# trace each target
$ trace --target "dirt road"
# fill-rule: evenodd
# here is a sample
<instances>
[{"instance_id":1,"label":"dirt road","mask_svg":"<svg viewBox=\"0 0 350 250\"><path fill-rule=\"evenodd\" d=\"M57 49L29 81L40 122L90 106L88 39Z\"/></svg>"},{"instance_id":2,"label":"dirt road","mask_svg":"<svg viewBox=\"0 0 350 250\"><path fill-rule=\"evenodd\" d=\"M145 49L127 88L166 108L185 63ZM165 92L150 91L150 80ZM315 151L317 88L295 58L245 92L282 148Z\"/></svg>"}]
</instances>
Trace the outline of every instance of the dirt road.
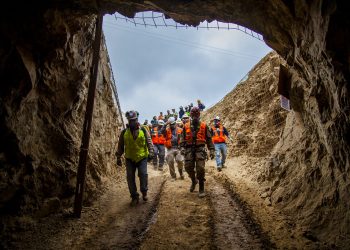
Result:
<instances>
[{"instance_id":1,"label":"dirt road","mask_svg":"<svg viewBox=\"0 0 350 250\"><path fill-rule=\"evenodd\" d=\"M84 207L81 219L73 219L63 215L58 215L46 218L38 222L28 223L28 229L21 233L19 237L13 239L13 248L24 249L157 249L259 249L268 247L270 243L266 238L261 236L259 228L250 218L230 190L228 189L209 172L206 178L206 198L198 199L198 185L194 193L189 193L190 179L186 176L185 180L170 181L168 171L160 172L149 168L149 202L141 202L135 207L129 207L130 198L125 181L118 184L110 184L108 191L91 207ZM207 166L208 170L214 166Z\"/></svg>"}]
</instances>

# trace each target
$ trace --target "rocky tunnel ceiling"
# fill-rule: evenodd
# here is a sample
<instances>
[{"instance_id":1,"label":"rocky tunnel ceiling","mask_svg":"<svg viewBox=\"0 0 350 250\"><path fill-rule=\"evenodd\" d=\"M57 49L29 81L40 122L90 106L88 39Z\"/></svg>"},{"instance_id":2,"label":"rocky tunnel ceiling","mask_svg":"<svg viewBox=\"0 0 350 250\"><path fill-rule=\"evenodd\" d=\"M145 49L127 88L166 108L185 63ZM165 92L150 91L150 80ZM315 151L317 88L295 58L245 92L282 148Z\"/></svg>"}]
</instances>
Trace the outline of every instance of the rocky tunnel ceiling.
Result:
<instances>
[{"instance_id":1,"label":"rocky tunnel ceiling","mask_svg":"<svg viewBox=\"0 0 350 250\"><path fill-rule=\"evenodd\" d=\"M135 0L121 1L64 0L36 1L14 0L2 9L0 17L0 74L2 81L0 88L0 155L0 163L6 167L0 168L0 210L7 212L22 211L26 213L44 207L45 202L55 202L59 198L64 206L70 206L74 191L80 139L91 61L91 45L94 35L94 24L96 12L111 13L118 12L129 17L140 11L155 11L160 12L180 23L195 26L205 20L239 24L263 35L265 42L286 59L291 77L290 99L293 111L287 115L291 125L284 131L283 135L300 135L301 139L297 136L289 141L283 142L284 148L275 153L276 165L268 178L271 188L273 205L292 213L301 225L313 230L313 234L323 241L335 241L340 232L349 232L350 205L349 201L350 137L350 104L348 91L350 51L349 34L350 21L346 1L326 0L254 0L199 0L139 1ZM116 133L121 125L115 123L119 115L115 111L108 86L110 77L107 52L104 48L101 52L102 65L100 86L95 107L95 128L92 134L91 159L88 173L87 198L93 200L103 184L103 178L109 175L115 160L111 150L117 141Z\"/></svg>"},{"instance_id":2,"label":"rocky tunnel ceiling","mask_svg":"<svg viewBox=\"0 0 350 250\"><path fill-rule=\"evenodd\" d=\"M162 12L179 23L196 26L203 20L211 21L215 20L223 22L239 24L263 35L265 42L282 56L293 62L301 50L314 56L320 56L324 45L332 58L343 71L348 72L350 56L349 51L349 34L348 30L350 26L347 16L349 10L344 1L326 0L308 1L274 0L261 1L257 0L238 0L234 1L220 0L203 1L199 0L190 1L184 0L161 1L163 0L144 1L130 0L126 1L110 0L95 1L89 0L77 0L73 1L51 1L52 6L46 7L68 8L86 12L95 12L100 11L111 14L116 11L128 17L133 17L137 12L148 11Z\"/></svg>"},{"instance_id":3,"label":"rocky tunnel ceiling","mask_svg":"<svg viewBox=\"0 0 350 250\"><path fill-rule=\"evenodd\" d=\"M190 1L182 0L163 1L159 0L147 1L130 0L126 1L116 0L76 0L72 1L66 0L61 1L55 0L48 2L39 1L34 4L22 0L9 3L8 11L2 14L2 19L20 21L20 15L27 16L33 19L41 15L36 13L55 8L73 10L83 14L97 13L99 11L110 14L118 12L128 17L133 17L137 12L148 11L155 11L160 12L180 23L196 26L203 20L211 21L216 20L222 22L239 24L261 34L267 44L292 64L300 52L314 56L319 57L325 49L334 62L335 66L345 73L348 78L350 56L349 33L350 22L347 16L350 10L345 1L327 0L306 1L278 0L268 0L264 1L254 0L238 0L234 1L220 0L203 1L199 0ZM27 10L31 10L30 14Z\"/></svg>"}]
</instances>

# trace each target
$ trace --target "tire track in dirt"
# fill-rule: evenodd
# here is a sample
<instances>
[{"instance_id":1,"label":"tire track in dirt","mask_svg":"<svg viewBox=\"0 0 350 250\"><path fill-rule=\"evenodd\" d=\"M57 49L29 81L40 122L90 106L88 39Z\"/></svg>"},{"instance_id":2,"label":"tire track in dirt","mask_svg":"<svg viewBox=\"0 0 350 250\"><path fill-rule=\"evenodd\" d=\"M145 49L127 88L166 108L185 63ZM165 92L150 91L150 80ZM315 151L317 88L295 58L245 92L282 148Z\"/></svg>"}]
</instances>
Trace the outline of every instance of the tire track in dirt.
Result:
<instances>
[{"instance_id":1,"label":"tire track in dirt","mask_svg":"<svg viewBox=\"0 0 350 250\"><path fill-rule=\"evenodd\" d=\"M151 227L146 235L145 239L141 244L141 249L163 249L167 248L174 249L264 249L270 246L269 242L261 239L261 234L254 222L243 210L245 209L240 203L235 200L230 190L214 178L212 174L208 174L206 184L207 197L201 200L198 196L198 185L195 192L190 193L189 188L191 183L189 179L174 181L176 182L167 181L165 185L160 200L156 221Z\"/></svg>"},{"instance_id":2,"label":"tire track in dirt","mask_svg":"<svg viewBox=\"0 0 350 250\"><path fill-rule=\"evenodd\" d=\"M221 183L217 182L214 178L210 177L211 183L208 194L213 216L213 239L217 249L264 249L264 243L261 239L260 233L253 225L255 224L251 220L245 213L245 209L234 199L230 193Z\"/></svg>"},{"instance_id":3,"label":"tire track in dirt","mask_svg":"<svg viewBox=\"0 0 350 250\"><path fill-rule=\"evenodd\" d=\"M81 220L65 218L64 215L49 217L36 225L33 229L22 234L14 249L159 249L261 249L271 246L262 239L259 231L245 211L246 207L241 205L230 188L224 185L212 171L212 167L208 166L207 180L205 185L207 196L202 199L198 197L198 184L194 193L188 192L191 182L187 176L184 180L170 181L167 171L160 172L149 169L149 202L142 202L133 208L129 206L130 198L125 180L120 184L112 183L106 193L97 200L93 206L84 208Z\"/></svg>"},{"instance_id":4,"label":"tire track in dirt","mask_svg":"<svg viewBox=\"0 0 350 250\"><path fill-rule=\"evenodd\" d=\"M159 205L156 221L151 227L146 235L145 239L142 243L140 249L212 249L211 238L211 233L210 208L207 199L199 199L197 191L189 193L190 181L188 178L184 180L178 180L174 182L168 181L165 183Z\"/></svg>"},{"instance_id":5,"label":"tire track in dirt","mask_svg":"<svg viewBox=\"0 0 350 250\"><path fill-rule=\"evenodd\" d=\"M149 202L144 202L140 198L140 203L134 207L129 206L131 200L125 178L121 183L110 183L107 191L90 207L84 207L81 219L72 218L62 214L45 218L34 225L32 229L22 233L18 236L19 240L13 244L14 249L101 249L137 249L139 246L150 223L156 212L159 201L165 180L163 173L149 170Z\"/></svg>"},{"instance_id":6,"label":"tire track in dirt","mask_svg":"<svg viewBox=\"0 0 350 250\"><path fill-rule=\"evenodd\" d=\"M254 214L248 203L241 199L240 194L236 192L235 185L231 179L225 174L225 171L217 173L215 168L213 167L209 169L209 172L218 183L225 189L226 193L230 196L232 201L241 209L238 210L242 212L241 217L243 219L242 222L249 231L254 235L259 237L263 249L275 249L276 247L275 243L271 241L270 237L267 233L263 231L261 225L258 223L253 214ZM270 222L273 223L273 221Z\"/></svg>"},{"instance_id":7,"label":"tire track in dirt","mask_svg":"<svg viewBox=\"0 0 350 250\"><path fill-rule=\"evenodd\" d=\"M149 179L150 189L148 193L149 201L145 202L140 199L140 203L134 207L129 206L130 198L127 190L127 199L121 202L117 199L112 199L115 204L107 207L112 209L104 216L104 221L93 231L88 235L86 235L78 245L76 249L136 249L138 248L149 225L153 217L156 212L163 187L165 181L161 173L154 175L154 171L152 175Z\"/></svg>"}]
</instances>

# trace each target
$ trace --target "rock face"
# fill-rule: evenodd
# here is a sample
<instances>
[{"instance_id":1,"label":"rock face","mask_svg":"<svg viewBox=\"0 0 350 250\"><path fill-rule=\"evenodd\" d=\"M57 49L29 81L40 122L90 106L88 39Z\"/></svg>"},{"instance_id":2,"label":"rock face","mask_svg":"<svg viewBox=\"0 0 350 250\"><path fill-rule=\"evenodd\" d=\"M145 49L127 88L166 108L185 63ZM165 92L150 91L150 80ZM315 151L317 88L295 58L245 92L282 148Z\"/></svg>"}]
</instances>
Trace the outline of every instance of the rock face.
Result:
<instances>
[{"instance_id":1,"label":"rock face","mask_svg":"<svg viewBox=\"0 0 350 250\"><path fill-rule=\"evenodd\" d=\"M3 215L25 213L48 214L44 211L59 211L51 208L50 201L55 200L54 204L71 205L75 189L76 176L89 79L92 53L91 45L95 27L93 15L77 15L70 11L47 10L35 18L28 19L28 23L23 24L23 29L16 33L9 32L12 27L3 25L1 35L1 77L2 81L0 93L0 142L0 208ZM101 51L101 64L98 81L87 169L86 200L93 198L103 187L103 181L114 172L114 156L118 133L122 125L119 111L114 103L111 86L111 76L107 51L104 45ZM14 22L15 27L19 24Z\"/></svg>"},{"instance_id":2,"label":"rock face","mask_svg":"<svg viewBox=\"0 0 350 250\"><path fill-rule=\"evenodd\" d=\"M265 166L250 173L252 179L258 179L262 186L268 188L270 198L266 205L281 209L285 214L295 222L296 226L305 237L313 241L319 241L329 244L328 247L336 246L343 248L348 246L349 220L345 196L349 183L344 177L345 173L336 168L331 155L327 154L327 150L324 145L319 143L319 139L314 138L316 127L307 128L299 112L293 110L288 112L281 108L277 91L279 64L286 62L274 52L264 57L249 73L246 80L242 81L216 105L204 112L202 119L209 123L218 115L234 139L232 144L228 142L229 156L246 155ZM265 198L268 193L263 193L260 197ZM346 163L340 166L345 167Z\"/></svg>"},{"instance_id":3,"label":"rock face","mask_svg":"<svg viewBox=\"0 0 350 250\"><path fill-rule=\"evenodd\" d=\"M232 143L229 143L229 156L238 156L243 154L254 157L264 157L269 156L276 143L279 141L279 136L284 127L287 111L281 108L280 103L280 97L277 91L279 71L280 63L285 64L285 61L275 52L271 52L256 65L247 75L247 79L243 80L229 93L218 103L204 113L203 118L207 123L211 123L215 116L219 116L225 127L226 127L233 139Z\"/></svg>"},{"instance_id":4,"label":"rock face","mask_svg":"<svg viewBox=\"0 0 350 250\"><path fill-rule=\"evenodd\" d=\"M38 206L45 197L70 197L75 170L86 87L90 52L89 44L92 38L93 18L89 15L98 9L110 13L117 11L131 17L138 11L151 10L160 11L179 22L194 25L204 20L215 20L240 24L262 34L267 44L286 60L291 78L290 98L293 111L287 117L285 129L273 153L274 169L262 175L261 180L272 183L272 204L292 213L297 210L299 220L305 228L305 236L315 240L329 241L338 246L346 246L349 240L349 220L350 216L349 145L350 118L349 111L349 67L350 55L349 8L346 1L327 0L301 1L273 0L263 1L249 0L227 1L184 1L180 0L168 1L153 0L147 1L129 0L125 1L113 0L94 1L90 0L36 2L12 1L6 9L2 10L0 31L1 55L0 69L2 80L0 95L1 143L0 153L1 169L1 205L3 210L12 211ZM115 144L101 147L105 135L113 136L117 126L114 118L103 118L94 129L90 164L101 168L89 168L88 188L97 185L108 169L106 159L112 159L109 151ZM104 98L100 87L96 109L112 110ZM113 116L113 111L108 113Z\"/></svg>"}]
</instances>

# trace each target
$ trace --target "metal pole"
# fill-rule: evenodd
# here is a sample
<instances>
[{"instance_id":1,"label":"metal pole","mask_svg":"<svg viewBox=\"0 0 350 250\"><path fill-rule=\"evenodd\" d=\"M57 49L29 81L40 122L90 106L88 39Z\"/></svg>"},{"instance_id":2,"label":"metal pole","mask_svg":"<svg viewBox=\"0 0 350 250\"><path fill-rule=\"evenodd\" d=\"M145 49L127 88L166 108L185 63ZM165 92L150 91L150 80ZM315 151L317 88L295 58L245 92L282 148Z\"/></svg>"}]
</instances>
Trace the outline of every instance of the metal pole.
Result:
<instances>
[{"instance_id":1,"label":"metal pole","mask_svg":"<svg viewBox=\"0 0 350 250\"><path fill-rule=\"evenodd\" d=\"M82 204L85 180L86 166L89 144L94 102L95 93L97 82L98 71L100 51L101 37L102 32L103 14L99 12L96 22L95 38L93 46L93 58L92 62L90 84L89 84L87 101L83 129L81 145L79 157L79 164L77 174L77 179L75 195L74 208L74 215L79 218L81 217Z\"/></svg>"}]
</instances>

